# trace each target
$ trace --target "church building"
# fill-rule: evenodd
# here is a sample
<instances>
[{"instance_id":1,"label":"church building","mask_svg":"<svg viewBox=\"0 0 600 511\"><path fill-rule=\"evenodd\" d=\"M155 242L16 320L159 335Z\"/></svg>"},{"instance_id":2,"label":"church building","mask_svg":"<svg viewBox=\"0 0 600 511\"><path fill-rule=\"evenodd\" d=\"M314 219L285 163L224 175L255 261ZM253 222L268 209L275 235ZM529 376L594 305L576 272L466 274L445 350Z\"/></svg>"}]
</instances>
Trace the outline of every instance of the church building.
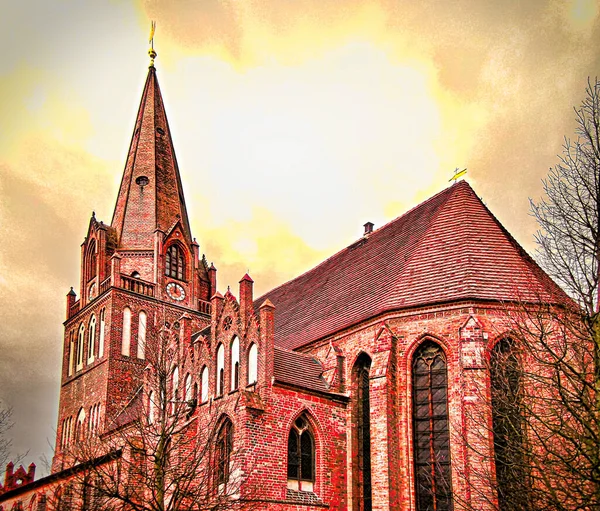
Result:
<instances>
[{"instance_id":1,"label":"church building","mask_svg":"<svg viewBox=\"0 0 600 511\"><path fill-rule=\"evenodd\" d=\"M314 268L259 297L254 297L252 277L240 274L239 289L218 289L217 267L208 262L191 231L174 145L152 58L140 104L111 223L92 217L81 250L81 282L67 294L57 435L51 475L35 481L33 470L9 465L0 489L0 510L100 509L78 477L92 466L120 464L120 457L132 460L123 491L131 498L145 494L134 465L144 466L147 446L138 424L149 429L181 412L182 427L160 448L192 439L208 454L198 462L196 486L230 499L218 509L300 510L357 510L446 511L461 509L493 510L499 502L492 483L497 471L493 427L485 428L477 417L492 425L490 354L510 338L512 328L505 314L507 303L550 301L565 296L491 213L466 181L459 181L380 228L366 222L363 236ZM87 458L75 449L85 438L112 447ZM77 498L53 505L56 495L68 492Z\"/></svg>"}]
</instances>

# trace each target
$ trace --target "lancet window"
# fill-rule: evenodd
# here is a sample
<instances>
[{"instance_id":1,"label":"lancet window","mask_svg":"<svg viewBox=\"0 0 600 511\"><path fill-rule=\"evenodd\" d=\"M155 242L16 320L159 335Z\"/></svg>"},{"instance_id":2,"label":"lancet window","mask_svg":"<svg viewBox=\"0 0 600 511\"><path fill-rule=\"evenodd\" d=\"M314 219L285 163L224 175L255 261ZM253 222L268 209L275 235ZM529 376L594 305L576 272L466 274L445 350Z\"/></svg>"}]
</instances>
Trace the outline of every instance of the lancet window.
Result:
<instances>
[{"instance_id":1,"label":"lancet window","mask_svg":"<svg viewBox=\"0 0 600 511\"><path fill-rule=\"evenodd\" d=\"M449 437L447 393L447 368L445 354L439 345L431 341L425 341L415 352L412 363L413 375L413 416L415 480L417 511L435 510L440 511L449 511L453 510Z\"/></svg>"},{"instance_id":2,"label":"lancet window","mask_svg":"<svg viewBox=\"0 0 600 511\"><path fill-rule=\"evenodd\" d=\"M304 413L295 420L288 437L288 459L287 470L288 488L300 491L313 491L313 487L315 479L315 445L314 436L311 430L309 421Z\"/></svg>"},{"instance_id":3,"label":"lancet window","mask_svg":"<svg viewBox=\"0 0 600 511\"><path fill-rule=\"evenodd\" d=\"M184 280L185 270L185 261L182 250L179 245L175 244L169 246L166 253L165 268L165 275L181 280Z\"/></svg>"}]
</instances>

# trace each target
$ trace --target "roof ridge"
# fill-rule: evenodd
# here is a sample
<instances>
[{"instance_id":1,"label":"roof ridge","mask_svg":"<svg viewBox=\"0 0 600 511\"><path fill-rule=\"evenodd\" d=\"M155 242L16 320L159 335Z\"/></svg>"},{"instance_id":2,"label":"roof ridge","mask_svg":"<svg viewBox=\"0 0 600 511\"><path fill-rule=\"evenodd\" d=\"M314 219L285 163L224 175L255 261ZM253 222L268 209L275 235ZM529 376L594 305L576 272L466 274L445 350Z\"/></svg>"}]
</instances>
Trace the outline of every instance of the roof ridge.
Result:
<instances>
[{"instance_id":1,"label":"roof ridge","mask_svg":"<svg viewBox=\"0 0 600 511\"><path fill-rule=\"evenodd\" d=\"M363 236L342 248L315 266L310 268L299 275L290 279L279 285L269 290L254 300L255 307L258 302L262 302L263 298L277 290L297 280L316 270L338 256L340 254L356 244L364 240L375 238L383 231L391 225L417 210L427 205L445 193L450 193L456 186L460 186L462 180L442 190L420 203L419 203L401 215L394 218L378 228L372 231L367 238Z\"/></svg>"}]
</instances>

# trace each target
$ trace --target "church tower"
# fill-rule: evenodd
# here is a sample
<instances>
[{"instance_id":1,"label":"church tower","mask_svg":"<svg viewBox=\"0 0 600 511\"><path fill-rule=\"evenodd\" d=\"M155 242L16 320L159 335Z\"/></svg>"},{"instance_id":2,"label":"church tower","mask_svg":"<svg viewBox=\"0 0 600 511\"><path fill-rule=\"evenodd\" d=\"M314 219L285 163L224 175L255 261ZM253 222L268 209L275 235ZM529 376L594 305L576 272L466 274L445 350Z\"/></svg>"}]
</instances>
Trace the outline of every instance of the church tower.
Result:
<instances>
[{"instance_id":1,"label":"church tower","mask_svg":"<svg viewBox=\"0 0 600 511\"><path fill-rule=\"evenodd\" d=\"M198 331L210 324L210 297L216 292L216 268L208 266L191 233L177 161L154 64L155 52L150 50L151 61L140 104L111 224L98 221L93 213L81 250L81 279L78 298L73 289L68 293L64 340L59 411L53 472L69 466L66 446L87 435L106 434L122 425L120 417L138 392L145 368L164 326L175 330Z\"/></svg>"}]
</instances>

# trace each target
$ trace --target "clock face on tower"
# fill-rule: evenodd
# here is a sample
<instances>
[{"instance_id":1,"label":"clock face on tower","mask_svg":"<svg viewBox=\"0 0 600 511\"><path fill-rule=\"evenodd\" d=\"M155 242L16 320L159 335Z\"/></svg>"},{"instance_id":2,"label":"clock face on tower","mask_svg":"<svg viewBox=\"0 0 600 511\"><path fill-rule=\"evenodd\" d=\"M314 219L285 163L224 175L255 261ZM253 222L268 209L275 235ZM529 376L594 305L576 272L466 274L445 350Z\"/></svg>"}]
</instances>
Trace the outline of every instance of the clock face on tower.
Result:
<instances>
[{"instance_id":1,"label":"clock face on tower","mask_svg":"<svg viewBox=\"0 0 600 511\"><path fill-rule=\"evenodd\" d=\"M185 297L185 292L184 288L180 285L174 282L170 282L166 287L166 291L169 297L174 300L178 301L182 301Z\"/></svg>"}]
</instances>

